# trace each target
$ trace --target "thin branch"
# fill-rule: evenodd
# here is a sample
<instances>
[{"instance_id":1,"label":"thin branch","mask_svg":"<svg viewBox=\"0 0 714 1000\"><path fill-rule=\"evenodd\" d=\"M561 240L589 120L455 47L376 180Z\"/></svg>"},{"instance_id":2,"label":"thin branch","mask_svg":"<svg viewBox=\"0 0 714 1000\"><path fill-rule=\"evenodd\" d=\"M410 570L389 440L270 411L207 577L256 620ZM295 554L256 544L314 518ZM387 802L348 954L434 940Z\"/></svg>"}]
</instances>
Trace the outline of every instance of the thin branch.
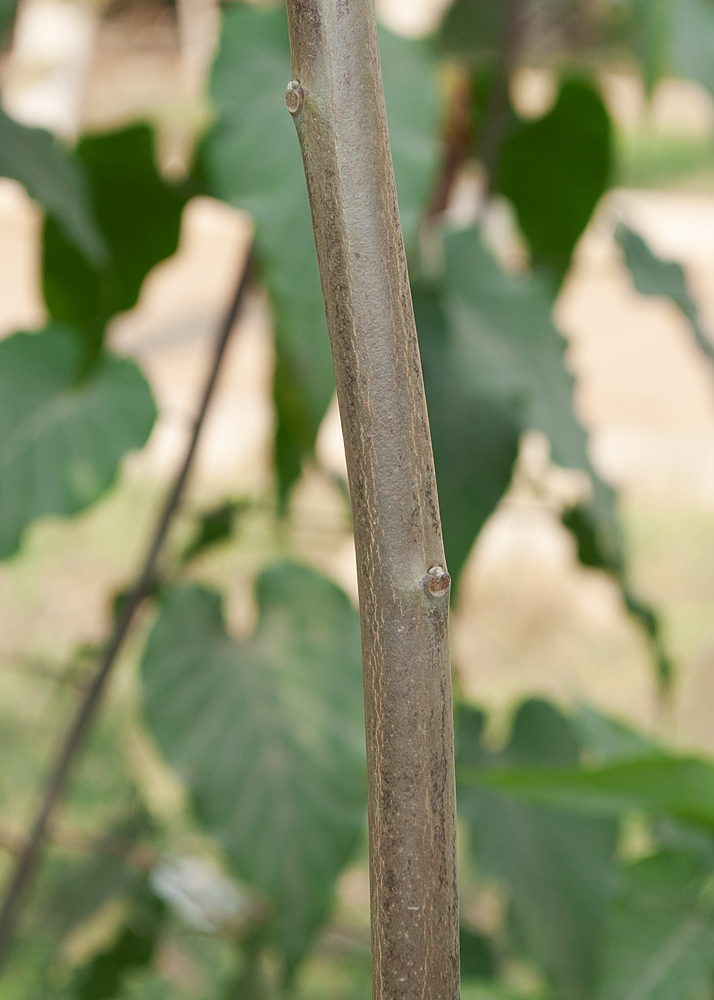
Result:
<instances>
[{"instance_id":1,"label":"thin branch","mask_svg":"<svg viewBox=\"0 0 714 1000\"><path fill-rule=\"evenodd\" d=\"M442 144L444 153L444 160L433 198L427 214L430 219L441 214L447 209L452 191L460 170L470 154L474 139L471 117L472 83L469 71L464 71L453 82L449 98Z\"/></svg>"},{"instance_id":2,"label":"thin branch","mask_svg":"<svg viewBox=\"0 0 714 1000\"><path fill-rule=\"evenodd\" d=\"M216 342L213 360L207 378L190 440L180 469L160 515L139 576L122 606L95 675L86 690L54 764L39 810L6 891L0 912L0 970L6 960L13 940L19 905L29 885L53 816L63 794L73 762L94 719L107 681L139 606L150 591L156 575L156 567L170 528L179 509L207 412L218 378L232 330L242 305L251 275L252 255L248 255L232 301L226 313Z\"/></svg>"}]
</instances>

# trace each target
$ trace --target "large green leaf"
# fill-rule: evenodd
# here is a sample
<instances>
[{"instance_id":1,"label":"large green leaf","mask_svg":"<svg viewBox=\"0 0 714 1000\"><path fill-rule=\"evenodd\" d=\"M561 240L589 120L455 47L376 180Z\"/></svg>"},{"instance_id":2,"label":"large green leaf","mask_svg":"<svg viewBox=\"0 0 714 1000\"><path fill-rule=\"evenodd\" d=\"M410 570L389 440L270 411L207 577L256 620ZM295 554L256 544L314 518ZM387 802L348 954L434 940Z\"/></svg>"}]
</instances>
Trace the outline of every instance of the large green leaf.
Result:
<instances>
[{"instance_id":1,"label":"large green leaf","mask_svg":"<svg viewBox=\"0 0 714 1000\"><path fill-rule=\"evenodd\" d=\"M468 370L458 363L449 326L440 297L433 291L417 287L414 291L414 303L429 413L429 419L437 477L446 557L453 580L457 579L477 535L509 487L518 452L522 423L508 402L473 388Z\"/></svg>"},{"instance_id":2,"label":"large green leaf","mask_svg":"<svg viewBox=\"0 0 714 1000\"><path fill-rule=\"evenodd\" d=\"M680 264L674 261L660 259L651 250L643 238L625 225L619 225L616 231L616 239L622 249L635 286L642 295L668 297L677 305L689 322L697 344L710 361L714 363L714 343L702 328L697 307L688 290L685 274Z\"/></svg>"},{"instance_id":3,"label":"large green leaf","mask_svg":"<svg viewBox=\"0 0 714 1000\"><path fill-rule=\"evenodd\" d=\"M570 1000L588 996L593 988L607 902L612 886L616 824L607 819L580 816L508 798L491 789L458 782L459 812L468 827L474 864L486 874L505 882L511 893L510 917L515 937L530 958L539 965L562 994ZM488 754L481 744L482 716L470 709L462 709L457 719L457 777L465 772L498 777L499 768L530 765L548 775L549 769L578 761L578 746L569 722L550 705L532 700L522 705L516 716L509 745L500 754Z\"/></svg>"},{"instance_id":4,"label":"large green leaf","mask_svg":"<svg viewBox=\"0 0 714 1000\"><path fill-rule=\"evenodd\" d=\"M597 89L584 79L573 78L563 81L556 104L545 116L535 121L520 121L503 143L497 177L499 188L514 204L519 222L530 248L533 267L541 268L559 284L568 269L574 247L589 221L595 206L608 186L612 169L612 130L608 112Z\"/></svg>"},{"instance_id":5,"label":"large green leaf","mask_svg":"<svg viewBox=\"0 0 714 1000\"><path fill-rule=\"evenodd\" d=\"M43 129L26 127L13 120L0 107L0 175L19 181L54 221L72 251L82 259L97 265L106 259L106 244L95 220L83 165L70 155L51 134Z\"/></svg>"},{"instance_id":6,"label":"large green leaf","mask_svg":"<svg viewBox=\"0 0 714 1000\"><path fill-rule=\"evenodd\" d=\"M443 521L447 561L456 578L480 529L509 486L521 432L535 427L550 438L554 460L563 465L586 470L594 482L593 502L578 508L567 524L577 538L585 564L607 568L625 590L619 531L612 489L598 478L588 458L587 433L573 414L573 379L565 366L565 342L552 322L550 292L539 276L512 277L503 272L486 249L478 231L472 229L446 234L444 278L435 286L416 285L413 301L419 334ZM626 590L626 599L636 611L634 598Z\"/></svg>"},{"instance_id":7,"label":"large green leaf","mask_svg":"<svg viewBox=\"0 0 714 1000\"><path fill-rule=\"evenodd\" d=\"M598 768L560 768L544 771L534 768L519 768L488 773L477 768L461 768L458 779L464 784L495 789L522 800L583 814L603 816L615 816L631 810L643 810L652 814L669 816L714 827L714 765L700 758L667 756L663 751L658 750L649 756L638 759L627 759Z\"/></svg>"},{"instance_id":8,"label":"large green leaf","mask_svg":"<svg viewBox=\"0 0 714 1000\"><path fill-rule=\"evenodd\" d=\"M605 952L603 974L596 1000L704 1000L711 995L711 985L714 974L714 905L710 892L702 892L709 873L700 861L688 854L668 852L653 856L630 866L625 873L622 886L613 903Z\"/></svg>"},{"instance_id":9,"label":"large green leaf","mask_svg":"<svg viewBox=\"0 0 714 1000\"><path fill-rule=\"evenodd\" d=\"M566 342L555 327L551 315L551 297L545 283L537 276L512 276L503 272L486 249L477 230L467 229L447 235L445 242L445 306L453 340L456 362L476 392L482 396L497 400L514 414L523 428L539 429L549 438L554 461L564 466L586 470L593 481L593 500L588 509L600 546L616 559L620 549L619 533L612 489L599 478L589 459L587 433L575 416L573 408L574 379L565 365Z\"/></svg>"},{"instance_id":10,"label":"large green leaf","mask_svg":"<svg viewBox=\"0 0 714 1000\"><path fill-rule=\"evenodd\" d=\"M553 458L558 464L587 471L593 483L593 499L566 512L562 522L574 534L581 563L610 572L620 588L627 609L644 628L652 648L659 681L665 688L671 677L671 665L662 640L660 619L631 591L626 576L613 489L599 478L588 457L588 436L573 412L574 379L565 366L565 342L553 324L551 296L546 283L539 274L516 277L504 273L484 246L478 230L470 229L446 234L444 276L433 286L418 284L414 290L414 304L421 347L448 562L456 578L481 527L508 488L521 432L537 427L550 439Z\"/></svg>"},{"instance_id":11,"label":"large green leaf","mask_svg":"<svg viewBox=\"0 0 714 1000\"><path fill-rule=\"evenodd\" d=\"M312 570L285 562L266 570L257 583L258 624L253 637L239 644L226 633L218 595L194 586L169 592L162 601L160 614L150 636L142 664L146 719L163 754L188 785L199 821L221 842L238 875L270 900L274 909L274 936L291 969L300 958L330 909L335 880L352 853L363 828L365 808L364 736L358 616L342 590Z\"/></svg>"},{"instance_id":12,"label":"large green leaf","mask_svg":"<svg viewBox=\"0 0 714 1000\"><path fill-rule=\"evenodd\" d=\"M184 188L166 183L159 175L154 160L152 130L147 126L134 126L117 132L87 137L78 145L77 154L88 175L93 209L109 249L109 256L101 265L91 264L75 250L53 219L48 219L44 229L43 252L43 290L47 307L52 317L81 331L90 364L99 356L106 324L110 317L135 305L144 279L152 267L175 252L178 245L182 210L189 194Z\"/></svg>"},{"instance_id":13,"label":"large green leaf","mask_svg":"<svg viewBox=\"0 0 714 1000\"><path fill-rule=\"evenodd\" d=\"M597 474L589 459L587 434L572 410L574 381L565 364L565 341L553 324L551 294L542 275L511 276L503 272L486 249L477 229L469 229L449 234L445 240L445 272L443 298L451 357L452 381L467 380L472 394L493 401L487 423L497 428L505 459L508 438L503 413L524 430L538 428L549 438L553 460L566 467L586 470L593 484L593 499L568 512L562 519L577 540L579 557L583 564L607 570L619 584L627 609L644 628L652 649L660 685L665 688L671 677L671 666L662 642L660 618L631 591L626 577L614 491ZM494 489L498 481L490 475L497 466L494 458L484 465L484 488ZM468 508L462 508L461 519L463 541ZM478 504L474 503L474 526L480 527ZM471 471L473 485L481 474L475 465ZM471 486L475 496L480 487Z\"/></svg>"},{"instance_id":14,"label":"large green leaf","mask_svg":"<svg viewBox=\"0 0 714 1000\"><path fill-rule=\"evenodd\" d=\"M49 514L70 515L78 512L99 498L115 479L120 460L127 451L143 447L153 426L156 412L150 389L137 367L130 360L105 355L89 378L78 381L83 362L78 338L60 325L51 325L38 334L18 333L0 342L0 558L7 558L17 549L23 528L34 519Z\"/></svg>"},{"instance_id":15,"label":"large green leaf","mask_svg":"<svg viewBox=\"0 0 714 1000\"><path fill-rule=\"evenodd\" d=\"M294 126L284 104L284 93L291 71L286 15L283 7L263 9L237 2L224 10L221 43L212 73L211 95L219 117L204 143L202 158L212 194L250 212L256 223L255 245L275 312L277 361L275 395L278 419L276 446L279 485L283 498L299 473L302 456L311 452L318 429L335 388L307 194L300 152ZM416 223L428 200L437 162L438 93L426 43L406 40L381 32L383 74L396 178L407 246L414 240Z\"/></svg>"}]
</instances>

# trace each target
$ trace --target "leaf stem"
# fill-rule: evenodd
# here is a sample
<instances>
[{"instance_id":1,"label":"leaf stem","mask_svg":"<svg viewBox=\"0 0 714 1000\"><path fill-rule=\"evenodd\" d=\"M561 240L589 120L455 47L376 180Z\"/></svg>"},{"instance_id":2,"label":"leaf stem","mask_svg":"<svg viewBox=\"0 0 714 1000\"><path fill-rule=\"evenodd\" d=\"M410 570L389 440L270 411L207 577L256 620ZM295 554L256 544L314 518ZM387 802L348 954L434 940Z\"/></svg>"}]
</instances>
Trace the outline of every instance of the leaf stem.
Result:
<instances>
[{"instance_id":1,"label":"leaf stem","mask_svg":"<svg viewBox=\"0 0 714 1000\"><path fill-rule=\"evenodd\" d=\"M193 464L208 408L216 386L231 334L251 280L252 251L244 263L234 295L221 325L216 342L212 362L204 385L200 404L182 463L161 511L141 569L133 587L123 603L95 674L85 691L56 758L37 814L7 887L0 909L0 971L7 959L14 936L20 904L29 887L55 812L61 801L74 760L95 717L108 679L131 626L137 609L150 591L155 578L156 567L171 526L180 507L185 487Z\"/></svg>"}]
</instances>

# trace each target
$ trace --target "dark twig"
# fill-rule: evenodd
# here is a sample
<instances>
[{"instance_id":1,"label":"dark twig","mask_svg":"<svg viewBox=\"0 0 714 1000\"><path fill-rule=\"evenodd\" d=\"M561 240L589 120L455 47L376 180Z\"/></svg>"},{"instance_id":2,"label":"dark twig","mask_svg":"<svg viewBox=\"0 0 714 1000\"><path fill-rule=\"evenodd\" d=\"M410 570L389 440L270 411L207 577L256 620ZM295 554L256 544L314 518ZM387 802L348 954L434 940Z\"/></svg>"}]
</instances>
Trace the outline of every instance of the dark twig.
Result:
<instances>
[{"instance_id":1,"label":"dark twig","mask_svg":"<svg viewBox=\"0 0 714 1000\"><path fill-rule=\"evenodd\" d=\"M474 138L471 117L472 82L469 73L463 73L454 80L447 109L445 127L443 138L444 160L432 201L428 211L428 217L432 218L444 212L448 206L451 193L459 172L471 152Z\"/></svg>"},{"instance_id":2,"label":"dark twig","mask_svg":"<svg viewBox=\"0 0 714 1000\"><path fill-rule=\"evenodd\" d=\"M235 321L241 308L250 279L252 258L250 254L242 272L237 288L218 335L211 367L206 380L200 405L183 462L162 510L140 573L135 584L123 603L96 672L82 698L76 714L63 742L48 781L42 802L27 840L18 859L17 867L9 882L0 912L0 969L5 962L13 939L19 904L29 885L53 816L63 794L74 759L93 721L108 678L139 606L152 587L155 577L157 563L172 523L177 513L196 452L198 443Z\"/></svg>"}]
</instances>

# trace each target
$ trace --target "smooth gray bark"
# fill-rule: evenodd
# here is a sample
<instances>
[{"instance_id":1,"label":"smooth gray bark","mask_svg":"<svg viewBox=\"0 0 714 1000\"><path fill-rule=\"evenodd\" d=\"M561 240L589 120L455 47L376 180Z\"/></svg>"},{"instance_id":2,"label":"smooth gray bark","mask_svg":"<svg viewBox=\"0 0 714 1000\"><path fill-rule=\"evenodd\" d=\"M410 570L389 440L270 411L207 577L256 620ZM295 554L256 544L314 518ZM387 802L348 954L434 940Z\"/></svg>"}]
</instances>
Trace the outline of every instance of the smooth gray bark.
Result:
<instances>
[{"instance_id":1,"label":"smooth gray bark","mask_svg":"<svg viewBox=\"0 0 714 1000\"><path fill-rule=\"evenodd\" d=\"M373 0L287 0L294 76L286 91L286 103L297 125L308 186L344 436L356 540L366 704L374 1000L453 1000L459 996L459 976L455 798L452 704L448 641L449 578L446 572L425 397L389 146Z\"/></svg>"}]
</instances>

